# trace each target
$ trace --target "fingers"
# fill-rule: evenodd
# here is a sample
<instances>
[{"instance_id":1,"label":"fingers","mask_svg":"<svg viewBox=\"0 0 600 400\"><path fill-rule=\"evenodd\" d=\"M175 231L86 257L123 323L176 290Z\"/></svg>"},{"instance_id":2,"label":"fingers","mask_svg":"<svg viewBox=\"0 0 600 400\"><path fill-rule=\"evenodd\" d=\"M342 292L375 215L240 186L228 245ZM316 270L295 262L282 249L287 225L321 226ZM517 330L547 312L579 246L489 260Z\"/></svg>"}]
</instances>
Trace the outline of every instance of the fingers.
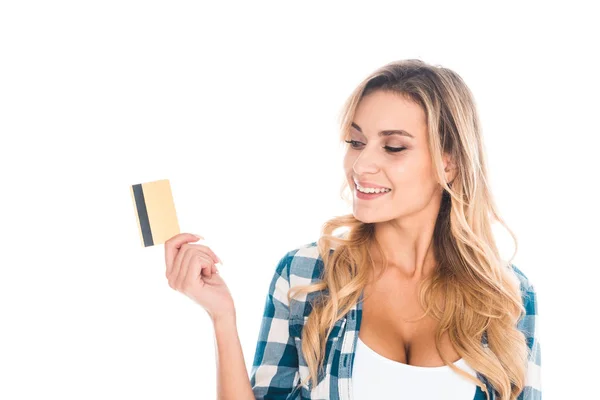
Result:
<instances>
[{"instance_id":1,"label":"fingers","mask_svg":"<svg viewBox=\"0 0 600 400\"><path fill-rule=\"evenodd\" d=\"M167 276L170 274L173 268L175 259L182 245L183 245L189 242L194 242L200 240L197 236L192 234L186 233L182 233L176 235L169 239L164 243L165 254L166 272ZM198 236L202 239L205 239L201 236Z\"/></svg>"},{"instance_id":2,"label":"fingers","mask_svg":"<svg viewBox=\"0 0 600 400\"><path fill-rule=\"evenodd\" d=\"M175 259L173 269L169 278L169 285L174 289L181 292L189 283L196 279L199 279L203 276L207 278L212 277L214 262L207 254L202 251L197 249L188 244L183 244Z\"/></svg>"},{"instance_id":3,"label":"fingers","mask_svg":"<svg viewBox=\"0 0 600 400\"><path fill-rule=\"evenodd\" d=\"M177 290L176 281L179 275L185 253L189 245L185 244L182 244L175 257L172 264L172 268L170 272L167 277L169 282L169 286L173 289Z\"/></svg>"},{"instance_id":4,"label":"fingers","mask_svg":"<svg viewBox=\"0 0 600 400\"><path fill-rule=\"evenodd\" d=\"M196 253L191 256L189 260L184 259L184 262L188 262L189 267L187 268L187 272L180 284L181 289L185 294L190 285L199 284L202 286L206 283L202 278L210 280L214 272L215 266L212 260L204 253ZM192 249L188 252L192 253Z\"/></svg>"},{"instance_id":5,"label":"fingers","mask_svg":"<svg viewBox=\"0 0 600 400\"><path fill-rule=\"evenodd\" d=\"M183 245L181 251L183 255L179 264L178 272L177 276L175 280L174 286L176 290L181 291L183 281L188 271L191 260L194 256L194 250L190 249L188 245Z\"/></svg>"},{"instance_id":6,"label":"fingers","mask_svg":"<svg viewBox=\"0 0 600 400\"><path fill-rule=\"evenodd\" d=\"M196 248L201 250L205 252L209 256L210 256L215 264L220 262L223 263L220 259L213 251L210 247L200 244L189 244L190 247Z\"/></svg>"},{"instance_id":7,"label":"fingers","mask_svg":"<svg viewBox=\"0 0 600 400\"><path fill-rule=\"evenodd\" d=\"M175 282L175 287L180 291L182 290L184 285L186 282L186 277L188 274L189 269L191 265L199 265L199 275L210 275L210 272L207 273L206 271L210 271L211 266L213 263L211 259L203 253L200 252L196 249L186 246L185 253L182 260L180 269L177 278Z\"/></svg>"},{"instance_id":8,"label":"fingers","mask_svg":"<svg viewBox=\"0 0 600 400\"><path fill-rule=\"evenodd\" d=\"M197 262L191 262L183 281L181 288L182 293L187 295L190 288L194 284L199 284L202 288L205 283L201 278L202 263Z\"/></svg>"},{"instance_id":9,"label":"fingers","mask_svg":"<svg viewBox=\"0 0 600 400\"><path fill-rule=\"evenodd\" d=\"M188 233L182 233L174 236L165 242L164 246L165 250L166 275L170 287L175 290L181 291L183 285L188 281L188 277L202 281L203 276L209 279L214 275L219 273L215 263L222 263L222 260L208 246L200 244L190 244L205 237Z\"/></svg>"}]
</instances>

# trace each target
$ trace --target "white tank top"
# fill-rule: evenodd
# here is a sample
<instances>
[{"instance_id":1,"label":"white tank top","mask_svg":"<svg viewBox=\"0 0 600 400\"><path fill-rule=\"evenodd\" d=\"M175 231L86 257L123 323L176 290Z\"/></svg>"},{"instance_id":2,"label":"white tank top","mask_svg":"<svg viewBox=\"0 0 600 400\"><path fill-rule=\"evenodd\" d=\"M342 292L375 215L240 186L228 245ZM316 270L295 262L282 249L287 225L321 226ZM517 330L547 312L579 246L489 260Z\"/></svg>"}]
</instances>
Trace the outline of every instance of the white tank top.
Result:
<instances>
[{"instance_id":1,"label":"white tank top","mask_svg":"<svg viewBox=\"0 0 600 400\"><path fill-rule=\"evenodd\" d=\"M451 370L449 366L431 367L414 366L398 362L382 356L370 348L358 337L357 345L354 358L352 377L353 400L387 399L452 400L474 400L477 386L466 378ZM453 364L476 377L476 372L461 358Z\"/></svg>"}]
</instances>

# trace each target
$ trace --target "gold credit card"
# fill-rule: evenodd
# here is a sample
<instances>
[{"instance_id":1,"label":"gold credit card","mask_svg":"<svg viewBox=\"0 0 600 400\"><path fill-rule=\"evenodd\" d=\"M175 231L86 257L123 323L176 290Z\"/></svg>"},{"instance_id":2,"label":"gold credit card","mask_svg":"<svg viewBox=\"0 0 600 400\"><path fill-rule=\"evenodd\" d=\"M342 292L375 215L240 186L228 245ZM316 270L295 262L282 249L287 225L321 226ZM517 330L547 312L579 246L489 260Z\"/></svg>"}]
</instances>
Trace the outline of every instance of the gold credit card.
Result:
<instances>
[{"instance_id":1,"label":"gold credit card","mask_svg":"<svg viewBox=\"0 0 600 400\"><path fill-rule=\"evenodd\" d=\"M130 190L132 197L137 223L142 245L146 247L164 243L167 240L180 232L178 221L169 180L161 180L131 185Z\"/></svg>"}]
</instances>

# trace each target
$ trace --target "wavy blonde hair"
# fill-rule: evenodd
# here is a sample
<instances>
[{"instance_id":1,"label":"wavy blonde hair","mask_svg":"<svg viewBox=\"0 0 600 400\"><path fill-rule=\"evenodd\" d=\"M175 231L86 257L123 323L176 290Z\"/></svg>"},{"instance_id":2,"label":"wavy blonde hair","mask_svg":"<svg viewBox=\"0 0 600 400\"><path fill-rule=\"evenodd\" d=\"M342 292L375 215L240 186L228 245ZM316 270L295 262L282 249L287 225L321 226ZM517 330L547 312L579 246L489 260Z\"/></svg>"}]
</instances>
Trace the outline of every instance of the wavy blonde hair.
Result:
<instances>
[{"instance_id":1,"label":"wavy blonde hair","mask_svg":"<svg viewBox=\"0 0 600 400\"><path fill-rule=\"evenodd\" d=\"M440 339L446 331L455 350L474 369L486 377L501 399L516 399L524 388L528 350L524 334L517 329L517 321L525 313L518 281L511 268L511 262L517 250L517 238L499 215L489 187L485 152L476 106L471 92L461 77L450 69L427 64L417 58L392 62L377 69L361 82L346 101L341 114L341 141L348 139L349 129L358 104L362 97L378 89L401 94L422 107L426 115L431 160L443 191L442 200L433 235L434 250L438 264L431 278L422 283L419 293L420 305L439 322L435 338L436 347L444 363L458 373L475 382L490 397L485 383L455 366L440 350ZM288 299L297 294L324 291L320 301L316 301L302 331L302 351L310 373L307 381L317 382L318 368L323 368L326 341L335 323L356 305L374 270L374 263L370 250L372 244L384 258L383 272L389 265L375 236L373 223L362 223L351 214L332 218L323 224L317 247L325 265L322 278L318 283L290 288ZM515 251L508 262L502 261L492 233L492 220L500 222L514 239ZM446 182L442 153L450 154L458 172L452 182ZM350 188L345 177L340 194L347 201L344 192ZM347 229L347 236L334 234L337 229ZM482 346L484 331L487 336L488 347ZM438 299L444 299L444 307L439 307Z\"/></svg>"}]
</instances>

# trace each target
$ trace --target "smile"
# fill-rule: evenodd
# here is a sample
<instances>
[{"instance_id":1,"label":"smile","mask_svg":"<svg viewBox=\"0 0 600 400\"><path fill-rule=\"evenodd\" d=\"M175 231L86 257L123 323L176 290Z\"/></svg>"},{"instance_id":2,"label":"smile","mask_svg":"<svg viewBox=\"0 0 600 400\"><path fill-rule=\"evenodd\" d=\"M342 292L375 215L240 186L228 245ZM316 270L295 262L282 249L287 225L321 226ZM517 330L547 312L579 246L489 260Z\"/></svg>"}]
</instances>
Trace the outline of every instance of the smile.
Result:
<instances>
[{"instance_id":1,"label":"smile","mask_svg":"<svg viewBox=\"0 0 600 400\"><path fill-rule=\"evenodd\" d=\"M357 199L366 200L370 200L378 198L383 196L392 191L388 188L375 189L373 188L362 189L359 185L355 183L355 191ZM365 190L364 192L361 190Z\"/></svg>"}]
</instances>

